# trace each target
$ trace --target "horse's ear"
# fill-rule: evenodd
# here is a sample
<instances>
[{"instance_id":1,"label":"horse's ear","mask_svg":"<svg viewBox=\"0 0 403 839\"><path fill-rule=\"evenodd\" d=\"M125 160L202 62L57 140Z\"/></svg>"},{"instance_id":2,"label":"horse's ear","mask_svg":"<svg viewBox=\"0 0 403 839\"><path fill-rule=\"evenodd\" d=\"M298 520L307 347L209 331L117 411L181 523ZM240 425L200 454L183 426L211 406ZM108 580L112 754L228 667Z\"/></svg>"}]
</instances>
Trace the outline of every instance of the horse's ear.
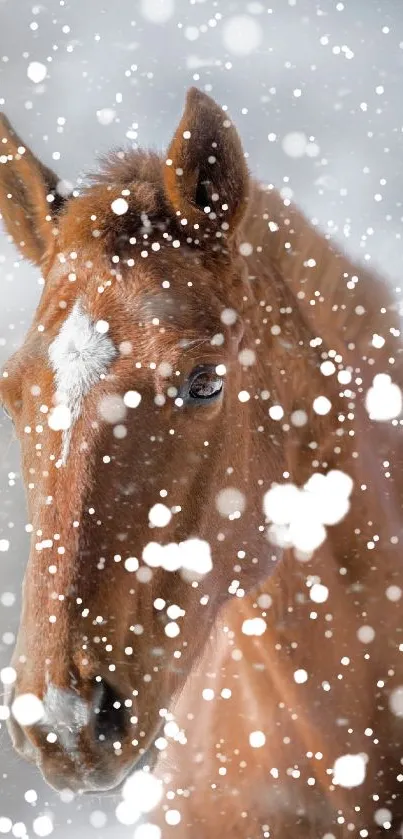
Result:
<instances>
[{"instance_id":1,"label":"horse's ear","mask_svg":"<svg viewBox=\"0 0 403 839\"><path fill-rule=\"evenodd\" d=\"M225 112L209 96L192 87L188 93L182 118L169 148L164 172L165 190L169 202L187 230L191 229L191 235L198 231L205 235L232 235L244 214L249 191L249 175L240 139L236 130Z\"/></svg>"},{"instance_id":2,"label":"horse's ear","mask_svg":"<svg viewBox=\"0 0 403 839\"><path fill-rule=\"evenodd\" d=\"M20 139L5 116L0 113L0 217L12 239L23 255L38 265L43 263L53 244L56 217L63 203L63 198L57 191L59 179L54 172L41 163Z\"/></svg>"}]
</instances>

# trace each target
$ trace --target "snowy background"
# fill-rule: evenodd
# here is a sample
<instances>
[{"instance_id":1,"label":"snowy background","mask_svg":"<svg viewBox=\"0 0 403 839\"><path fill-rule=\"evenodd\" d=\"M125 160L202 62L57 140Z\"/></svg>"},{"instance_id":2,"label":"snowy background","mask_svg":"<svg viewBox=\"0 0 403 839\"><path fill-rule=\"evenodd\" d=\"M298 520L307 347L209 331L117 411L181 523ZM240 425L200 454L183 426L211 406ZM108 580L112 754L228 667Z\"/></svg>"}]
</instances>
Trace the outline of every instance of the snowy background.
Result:
<instances>
[{"instance_id":1,"label":"snowy background","mask_svg":"<svg viewBox=\"0 0 403 839\"><path fill-rule=\"evenodd\" d=\"M186 90L193 83L227 106L242 135L252 171L266 183L273 182L298 203L353 254L377 267L399 286L401 276L403 81L403 6L400 0L276 0L261 2L231 0L51 0L36 4L27 0L0 0L0 109L5 111L26 143L62 176L72 181L94 166L95 156L115 145L139 144L165 150L180 116ZM0 832L17 837L43 835L52 828L56 839L70 838L77 829L83 838L133 835L133 830L116 822L116 797L89 797L69 805L42 783L37 771L15 758L3 725L0 732ZM0 416L0 668L8 663L18 622L21 580L28 550L24 498L19 472L18 448L9 423ZM40 294L39 271L22 263L0 228L0 364L20 344Z\"/></svg>"}]
</instances>

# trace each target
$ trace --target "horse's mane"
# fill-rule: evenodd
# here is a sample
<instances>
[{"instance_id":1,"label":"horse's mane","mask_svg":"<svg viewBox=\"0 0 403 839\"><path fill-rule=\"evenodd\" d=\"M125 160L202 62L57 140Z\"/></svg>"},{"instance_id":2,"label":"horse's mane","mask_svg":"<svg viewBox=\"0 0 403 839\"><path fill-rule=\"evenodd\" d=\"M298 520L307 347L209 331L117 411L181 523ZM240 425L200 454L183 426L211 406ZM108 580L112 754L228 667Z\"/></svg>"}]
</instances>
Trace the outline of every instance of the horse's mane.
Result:
<instances>
[{"instance_id":1,"label":"horse's mane","mask_svg":"<svg viewBox=\"0 0 403 839\"><path fill-rule=\"evenodd\" d=\"M115 148L106 154L99 157L97 169L88 173L87 177L91 185L97 184L126 186L134 182L145 182L160 187L162 193L162 157L155 151L141 148L133 149L125 149Z\"/></svg>"}]
</instances>

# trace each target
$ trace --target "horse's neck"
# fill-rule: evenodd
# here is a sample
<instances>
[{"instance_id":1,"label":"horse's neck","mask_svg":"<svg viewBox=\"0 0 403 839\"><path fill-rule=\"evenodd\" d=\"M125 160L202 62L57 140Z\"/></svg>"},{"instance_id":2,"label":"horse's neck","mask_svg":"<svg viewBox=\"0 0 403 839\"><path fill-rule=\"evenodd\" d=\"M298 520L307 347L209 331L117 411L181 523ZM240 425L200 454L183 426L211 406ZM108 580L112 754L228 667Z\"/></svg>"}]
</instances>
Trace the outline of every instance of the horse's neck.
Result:
<instances>
[{"instance_id":1,"label":"horse's neck","mask_svg":"<svg viewBox=\"0 0 403 839\"><path fill-rule=\"evenodd\" d=\"M374 273L368 271L360 265L356 265L344 255L293 206L287 206L275 190L254 184L248 213L245 220L243 237L262 247L261 260L274 266L290 291L313 336L322 338L324 348L335 350L342 355L345 364L360 367L365 378L372 378L379 368L383 373L391 368L388 359L401 354L400 323L399 307L391 288ZM376 349L371 345L374 333L380 333L385 340L384 348ZM397 357L393 370L401 366Z\"/></svg>"},{"instance_id":2,"label":"horse's neck","mask_svg":"<svg viewBox=\"0 0 403 839\"><path fill-rule=\"evenodd\" d=\"M284 438L284 446L288 445L290 479L303 484L315 469L312 463L317 462L319 470L337 468L352 476L355 486L352 517L337 530L329 532L333 562L355 566L357 572L366 573L369 543L375 534L376 550L382 549L386 564L388 556L393 565L400 550L395 541L400 539L401 504L403 500L403 435L399 424L370 421L365 405L365 396L377 373L387 373L403 388L403 346L400 330L400 310L390 287L375 275L356 265L335 250L328 240L294 207L287 207L275 191L254 185L242 235L255 245L254 253L248 262L249 274L256 278L250 281L256 303L255 327L265 345L264 352L270 364L268 374L277 386L285 410L291 412L296 407L306 407L308 418L305 432L289 432ZM338 354L339 363L351 372L351 383L346 387L340 384L336 374L326 379L319 370L321 362L330 350ZM312 412L312 402L321 393L330 399L332 410L322 421ZM273 340L270 318L278 317L282 334ZM268 322L262 321L261 299L272 304ZM385 340L382 347L372 339L377 334ZM314 453L308 446L313 438L318 443ZM288 317L283 314L287 305L290 313Z\"/></svg>"}]
</instances>

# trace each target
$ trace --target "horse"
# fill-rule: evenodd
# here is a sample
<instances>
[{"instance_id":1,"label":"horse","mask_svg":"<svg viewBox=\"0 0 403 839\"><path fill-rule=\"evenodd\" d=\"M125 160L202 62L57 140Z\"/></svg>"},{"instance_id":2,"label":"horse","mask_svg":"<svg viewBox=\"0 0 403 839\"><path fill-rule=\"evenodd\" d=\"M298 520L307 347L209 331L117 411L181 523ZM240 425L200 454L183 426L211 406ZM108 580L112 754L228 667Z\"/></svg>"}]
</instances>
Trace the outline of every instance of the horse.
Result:
<instances>
[{"instance_id":1,"label":"horse","mask_svg":"<svg viewBox=\"0 0 403 839\"><path fill-rule=\"evenodd\" d=\"M398 296L382 278L353 263L271 184L257 183L249 172L239 136L227 113L204 93L192 87L166 156L131 148L111 153L80 189L67 194L63 182L26 147L4 116L0 132L0 212L13 243L43 274L43 294L23 345L6 364L0 384L0 398L18 434L32 535L18 636L7 680L10 733L17 753L36 764L51 787L91 793L116 789L141 775L162 779L168 791L154 814L153 836L200 837L370 837L402 834L403 632L400 603L403 586L400 540L403 496L402 344Z\"/></svg>"}]
</instances>

